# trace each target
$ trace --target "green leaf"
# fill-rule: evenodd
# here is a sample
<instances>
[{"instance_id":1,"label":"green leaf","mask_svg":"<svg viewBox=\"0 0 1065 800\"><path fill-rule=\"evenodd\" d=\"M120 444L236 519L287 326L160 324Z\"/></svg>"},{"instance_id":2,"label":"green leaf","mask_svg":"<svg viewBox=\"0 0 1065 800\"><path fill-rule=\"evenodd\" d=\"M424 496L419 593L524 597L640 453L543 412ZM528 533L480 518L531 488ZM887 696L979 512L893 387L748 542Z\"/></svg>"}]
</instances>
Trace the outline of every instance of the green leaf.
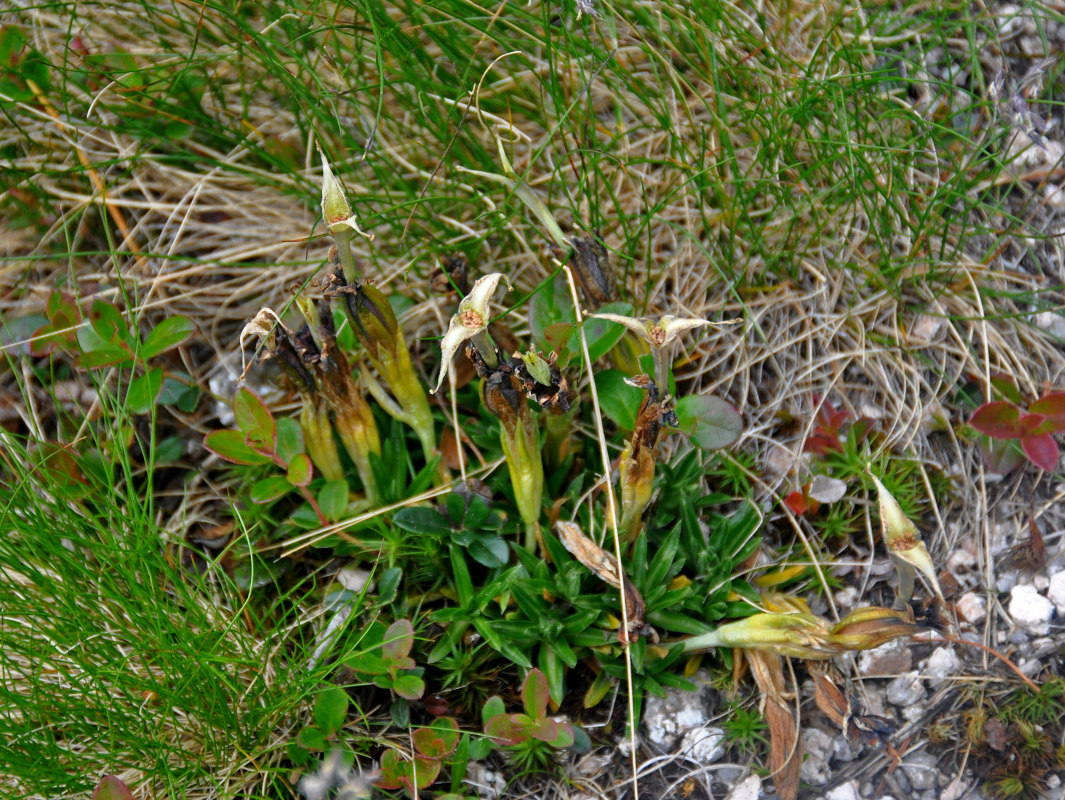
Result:
<instances>
[{"instance_id":1,"label":"green leaf","mask_svg":"<svg viewBox=\"0 0 1065 800\"><path fill-rule=\"evenodd\" d=\"M583 326L588 345L590 359L594 363L606 355L624 335L627 329L621 324L606 320L594 318L589 318L584 320ZM632 315L632 305L625 302L613 302L604 305L598 309L598 313L610 313L625 316Z\"/></svg>"},{"instance_id":2,"label":"green leaf","mask_svg":"<svg viewBox=\"0 0 1065 800\"><path fill-rule=\"evenodd\" d=\"M292 460L288 466L286 478L293 485L299 487L305 487L309 485L313 476L313 467L310 458L304 453L299 453Z\"/></svg>"},{"instance_id":3,"label":"green leaf","mask_svg":"<svg viewBox=\"0 0 1065 800\"><path fill-rule=\"evenodd\" d=\"M276 430L277 454L285 464L290 463L296 456L305 452L305 447L303 431L298 421L290 417L283 417L276 420Z\"/></svg>"},{"instance_id":4,"label":"green leaf","mask_svg":"<svg viewBox=\"0 0 1065 800\"><path fill-rule=\"evenodd\" d=\"M497 536L481 536L474 540L467 550L473 559L484 566L491 568L504 566L508 562L509 548L505 541Z\"/></svg>"},{"instance_id":5,"label":"green leaf","mask_svg":"<svg viewBox=\"0 0 1065 800\"><path fill-rule=\"evenodd\" d=\"M493 696L486 701L482 707L482 724L487 724L488 721L501 714L505 714L505 705L503 699L498 696Z\"/></svg>"},{"instance_id":6,"label":"green leaf","mask_svg":"<svg viewBox=\"0 0 1065 800\"><path fill-rule=\"evenodd\" d=\"M269 476L258 481L251 487L250 494L251 501L256 504L265 504L273 501L292 491L293 485L288 479L282 476Z\"/></svg>"},{"instance_id":7,"label":"green leaf","mask_svg":"<svg viewBox=\"0 0 1065 800\"><path fill-rule=\"evenodd\" d=\"M276 426L272 414L263 402L245 386L236 392L233 403L233 408L238 426L245 434L245 441L253 448L265 453L274 453L276 449Z\"/></svg>"},{"instance_id":8,"label":"green leaf","mask_svg":"<svg viewBox=\"0 0 1065 800\"><path fill-rule=\"evenodd\" d=\"M246 465L253 465L270 463L270 459L249 447L244 441L244 437L239 431L225 430L210 432L204 439L204 448L230 462Z\"/></svg>"},{"instance_id":9,"label":"green leaf","mask_svg":"<svg viewBox=\"0 0 1065 800\"><path fill-rule=\"evenodd\" d=\"M331 481L326 483L319 492L317 498L319 506L326 517L332 521L338 521L346 514L348 506L349 488L345 481Z\"/></svg>"},{"instance_id":10,"label":"green leaf","mask_svg":"<svg viewBox=\"0 0 1065 800\"><path fill-rule=\"evenodd\" d=\"M529 672L524 682L521 690L524 707L528 715L536 720L545 716L549 699L549 693L547 679L539 669L534 669Z\"/></svg>"},{"instance_id":11,"label":"green leaf","mask_svg":"<svg viewBox=\"0 0 1065 800\"><path fill-rule=\"evenodd\" d=\"M189 318L182 316L174 316L166 319L152 329L144 341L140 351L141 358L147 360L159 354L180 344L189 338L195 330L195 323Z\"/></svg>"},{"instance_id":12,"label":"green leaf","mask_svg":"<svg viewBox=\"0 0 1065 800\"><path fill-rule=\"evenodd\" d=\"M737 441L743 431L743 419L739 412L727 401L712 395L694 395L681 398L677 403L676 410L682 431L691 435L693 442L702 449L721 449L731 445Z\"/></svg>"},{"instance_id":13,"label":"green leaf","mask_svg":"<svg viewBox=\"0 0 1065 800\"><path fill-rule=\"evenodd\" d=\"M528 315L533 341L538 348L546 351L560 349L545 336L546 328L561 323L572 323L575 317L573 303L567 282L562 274L557 273L542 284L530 299Z\"/></svg>"},{"instance_id":14,"label":"green leaf","mask_svg":"<svg viewBox=\"0 0 1065 800\"><path fill-rule=\"evenodd\" d=\"M127 396L127 401L131 412L135 414L147 414L152 410L161 391L163 382L163 370L159 368L151 368L144 374L134 379L130 384Z\"/></svg>"},{"instance_id":15,"label":"green leaf","mask_svg":"<svg viewBox=\"0 0 1065 800\"><path fill-rule=\"evenodd\" d=\"M474 596L474 589L470 572L465 560L463 549L456 545L451 545L449 549L452 576L455 589L458 595L459 604L464 607L468 607Z\"/></svg>"},{"instance_id":16,"label":"green leaf","mask_svg":"<svg viewBox=\"0 0 1065 800\"><path fill-rule=\"evenodd\" d=\"M625 375L617 370L611 369L596 373L594 377L603 414L624 430L630 431L634 429L637 412L645 394L641 389L625 384Z\"/></svg>"},{"instance_id":17,"label":"green leaf","mask_svg":"<svg viewBox=\"0 0 1065 800\"><path fill-rule=\"evenodd\" d=\"M316 724L324 733L326 737L330 737L342 727L349 707L349 699L346 691L342 687L330 685L320 692L315 702L314 711L314 719Z\"/></svg>"},{"instance_id":18,"label":"green leaf","mask_svg":"<svg viewBox=\"0 0 1065 800\"><path fill-rule=\"evenodd\" d=\"M405 672L394 679L392 685L392 689L401 697L411 700L416 700L421 698L425 690L425 684L422 678L409 672Z\"/></svg>"},{"instance_id":19,"label":"green leaf","mask_svg":"<svg viewBox=\"0 0 1065 800\"><path fill-rule=\"evenodd\" d=\"M410 708L409 701L403 697L399 697L392 702L389 711L391 720L393 724L400 728L408 728L410 724Z\"/></svg>"},{"instance_id":20,"label":"green leaf","mask_svg":"<svg viewBox=\"0 0 1065 800\"><path fill-rule=\"evenodd\" d=\"M301 729L297 735L297 744L307 750L313 751L324 750L326 746L326 740L323 731L316 727L311 726Z\"/></svg>"},{"instance_id":21,"label":"green leaf","mask_svg":"<svg viewBox=\"0 0 1065 800\"><path fill-rule=\"evenodd\" d=\"M446 517L431 508L413 506L399 509L393 517L394 524L402 529L413 533L429 535L442 538L451 536L451 527Z\"/></svg>"},{"instance_id":22,"label":"green leaf","mask_svg":"<svg viewBox=\"0 0 1065 800\"><path fill-rule=\"evenodd\" d=\"M99 783L96 787L92 795L91 800L134 800L134 797L126 785L116 777L112 775L106 775Z\"/></svg>"},{"instance_id":23,"label":"green leaf","mask_svg":"<svg viewBox=\"0 0 1065 800\"><path fill-rule=\"evenodd\" d=\"M565 666L561 657L550 645L545 643L541 646L540 655L540 666L545 676L550 697L558 704L562 702L565 692Z\"/></svg>"},{"instance_id":24,"label":"green leaf","mask_svg":"<svg viewBox=\"0 0 1065 800\"><path fill-rule=\"evenodd\" d=\"M156 446L154 456L155 464L159 465L172 464L180 460L184 453L184 441L178 436L171 436L159 442Z\"/></svg>"},{"instance_id":25,"label":"green leaf","mask_svg":"<svg viewBox=\"0 0 1065 800\"><path fill-rule=\"evenodd\" d=\"M385 633L382 647L383 657L386 661L397 661L408 657L414 642L414 634L413 627L410 621L406 619L400 619L392 623L387 629Z\"/></svg>"}]
</instances>

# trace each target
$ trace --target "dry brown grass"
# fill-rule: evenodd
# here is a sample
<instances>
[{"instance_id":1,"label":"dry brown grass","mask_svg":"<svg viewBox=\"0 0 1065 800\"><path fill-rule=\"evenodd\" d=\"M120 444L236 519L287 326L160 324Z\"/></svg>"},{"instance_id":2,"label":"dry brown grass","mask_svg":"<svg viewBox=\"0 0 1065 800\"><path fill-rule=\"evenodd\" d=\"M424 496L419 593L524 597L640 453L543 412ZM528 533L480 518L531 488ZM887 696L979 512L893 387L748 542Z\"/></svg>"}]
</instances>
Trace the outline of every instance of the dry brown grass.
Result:
<instances>
[{"instance_id":1,"label":"dry brown grass","mask_svg":"<svg viewBox=\"0 0 1065 800\"><path fill-rule=\"evenodd\" d=\"M617 263L626 295L646 313L743 316L744 328L713 328L687 348L677 378L686 388L729 397L748 423L741 447L771 464L758 491L780 497L796 484L817 394L880 422L884 449L913 456L952 477L953 496L937 499L929 547L938 561L975 535L987 585L995 585L990 527L999 520L1025 531L1029 512L1059 529L1058 482L1026 473L990 486L974 443L957 435L966 418L953 401L960 384L1005 372L1030 396L1064 381L1065 353L1056 337L1030 324L1026 315L1049 284L1062 281L1060 246L1043 241L1044 273L1025 258L1025 241L996 230L1011 223L977 210L927 224L918 242L909 233L953 175L936 169L935 138L908 132L927 110L927 98L895 93L892 102L905 112L874 132L906 142L898 149L928 152L902 169L889 157L870 156L861 174L843 161L820 165L819 143L835 136L823 114L767 132L758 124L790 119L749 113L755 98L732 93L745 86L780 110L806 102L818 86L875 66L886 39L858 40L862 18L891 11L848 3L777 3L729 8L733 17L709 43L720 63L736 70L740 53L750 73L732 83L677 70L672 36L687 9L661 7L640 17L643 25L659 16L661 30L629 25L625 11L594 29L599 43L612 49L609 75L596 60L559 51L500 61L482 76L479 95L422 99L469 109L458 129L441 133L411 111L410 85L388 83L378 101L385 112L372 121L377 174L353 155L337 164L355 197L368 197L376 240L357 244L369 272L415 301L402 320L413 336L436 338L451 309L425 285L437 253L485 237L478 271L505 270L523 293L549 274L542 233L521 217L499 223L503 194L456 171L472 149L492 153L492 135L516 129L510 157L565 225L600 220L610 249L635 256ZM324 261L328 243L315 219L318 167L312 134L277 97L290 90L277 78L277 66L306 81L312 65L323 87L347 91L353 73L328 50L328 25L361 20L323 4L308 17L323 49L315 55L279 53L271 63L243 55L243 33L207 6L175 5L148 19L143 5L117 2L75 19L45 7L9 12L36 49L59 61L71 58L70 33L95 52L125 50L140 66L165 69L197 34L216 55L203 72L212 84L203 115L244 134L214 137L233 145L219 151L195 134L179 143L189 157L175 161L172 146L127 131L113 101L124 91L143 103L152 93L101 81L91 94L68 82L64 101L10 103L0 135L44 224L0 233L0 317L8 320L40 311L54 286L76 289L82 298L125 296L144 327L176 313L195 319L200 335L181 352L185 368L201 384L239 373L238 332L260 307L285 308L292 284L306 282ZM599 142L610 142L612 160L595 191L564 191L590 181L573 132L553 94L520 89L553 77L570 100L579 100L591 72L588 96ZM188 486L162 523L177 540L191 524L218 524L222 485L208 472ZM345 105L343 97L324 90L311 101L337 101L342 132L319 129L328 146L365 141L367 104ZM255 771L238 755L217 767L233 787L256 784ZM677 162L698 150L712 154L703 190ZM448 62L438 43L416 26L405 29L436 61ZM982 634L986 643L1011 622L996 602ZM272 171L262 151L294 154L297 172ZM359 85L377 90L377 65L365 58L358 66ZM200 433L217 424L211 407L184 421ZM1031 210L1044 230L1061 222L1033 196ZM885 247L906 266L892 279L883 274ZM411 197L441 192L456 202L407 205ZM483 36L470 48L480 56L496 55L497 42ZM917 27L892 42L901 53L924 33ZM506 6L487 9L501 29L511 25ZM646 95L619 93L619 71L629 86L653 87ZM423 341L424 374L431 374L436 345ZM768 161L764 152L791 138L795 147ZM528 332L522 311L511 320L518 336ZM792 271L766 260L790 252ZM478 116L477 103L511 113ZM261 32L269 23L253 13L247 24ZM14 372L4 372L5 391L16 394ZM859 120L852 133L859 141L872 130ZM781 427L783 414L803 422L795 429ZM559 786L539 796L576 796ZM667 108L671 127L651 124ZM897 226L896 236L884 239L885 219ZM847 61L823 57L850 47ZM164 47L158 37L168 25L173 37ZM761 53L748 45L764 34Z\"/></svg>"}]
</instances>

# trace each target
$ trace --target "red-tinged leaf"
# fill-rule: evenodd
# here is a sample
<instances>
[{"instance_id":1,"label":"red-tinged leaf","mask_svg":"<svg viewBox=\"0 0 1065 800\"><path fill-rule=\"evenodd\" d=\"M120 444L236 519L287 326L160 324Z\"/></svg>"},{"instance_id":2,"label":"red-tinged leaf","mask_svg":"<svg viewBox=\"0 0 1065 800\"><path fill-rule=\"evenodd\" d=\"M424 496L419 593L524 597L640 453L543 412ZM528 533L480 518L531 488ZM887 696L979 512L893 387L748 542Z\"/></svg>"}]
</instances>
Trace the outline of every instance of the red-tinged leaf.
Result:
<instances>
[{"instance_id":1,"label":"red-tinged leaf","mask_svg":"<svg viewBox=\"0 0 1065 800\"><path fill-rule=\"evenodd\" d=\"M134 800L133 795L125 784L115 776L111 775L104 776L95 789L90 800Z\"/></svg>"},{"instance_id":2,"label":"red-tinged leaf","mask_svg":"<svg viewBox=\"0 0 1065 800\"><path fill-rule=\"evenodd\" d=\"M537 719L528 732L534 738L546 742L550 742L557 738L558 734L558 723L554 720L550 718Z\"/></svg>"},{"instance_id":3,"label":"red-tinged leaf","mask_svg":"<svg viewBox=\"0 0 1065 800\"><path fill-rule=\"evenodd\" d=\"M288 482L297 487L305 487L309 485L313 476L313 468L310 458L304 453L300 453L294 457L288 466L287 473L287 478Z\"/></svg>"},{"instance_id":4,"label":"red-tinged leaf","mask_svg":"<svg viewBox=\"0 0 1065 800\"><path fill-rule=\"evenodd\" d=\"M31 335L30 350L32 356L41 356L49 354L58 347L63 348L68 348L72 346L75 340L75 329L72 328L68 330L64 327L59 327L52 325L47 325L38 329Z\"/></svg>"},{"instance_id":5,"label":"red-tinged leaf","mask_svg":"<svg viewBox=\"0 0 1065 800\"><path fill-rule=\"evenodd\" d=\"M832 452L843 453L843 448L837 436L824 433L813 432L804 443L803 450L818 455L826 455Z\"/></svg>"},{"instance_id":6,"label":"red-tinged leaf","mask_svg":"<svg viewBox=\"0 0 1065 800\"><path fill-rule=\"evenodd\" d=\"M421 698L425 690L425 684L423 679L408 672L404 672L393 680L392 687L396 694L408 700L417 700Z\"/></svg>"},{"instance_id":7,"label":"red-tinged leaf","mask_svg":"<svg viewBox=\"0 0 1065 800\"><path fill-rule=\"evenodd\" d=\"M245 465L253 465L270 463L270 459L249 447L244 441L244 435L237 431L225 430L211 432L204 438L204 446L207 450L230 462Z\"/></svg>"},{"instance_id":8,"label":"red-tinged leaf","mask_svg":"<svg viewBox=\"0 0 1065 800\"><path fill-rule=\"evenodd\" d=\"M556 737L548 742L551 746L560 749L574 746L576 738L573 726L567 723L558 723Z\"/></svg>"},{"instance_id":9,"label":"red-tinged leaf","mask_svg":"<svg viewBox=\"0 0 1065 800\"><path fill-rule=\"evenodd\" d=\"M1060 458L1060 454L1058 446L1050 433L1043 433L1024 437L1021 441L1022 448L1032 463L1049 472L1057 469Z\"/></svg>"},{"instance_id":10,"label":"red-tinged leaf","mask_svg":"<svg viewBox=\"0 0 1065 800\"><path fill-rule=\"evenodd\" d=\"M458 724L455 719L448 717L443 717L434 721L431 726L442 743L444 748L443 753L444 756L449 755L457 748L461 738L461 732Z\"/></svg>"},{"instance_id":11,"label":"red-tinged leaf","mask_svg":"<svg viewBox=\"0 0 1065 800\"><path fill-rule=\"evenodd\" d=\"M1021 431L1021 438L1048 432L1043 428L1047 418L1041 414L1029 413L1026 412L1022 414L1018 424Z\"/></svg>"},{"instance_id":12,"label":"red-tinged leaf","mask_svg":"<svg viewBox=\"0 0 1065 800\"><path fill-rule=\"evenodd\" d=\"M1044 432L1055 433L1065 432L1065 392L1052 392L1043 396L1029 407L1029 412L1044 415L1047 419L1043 427Z\"/></svg>"},{"instance_id":13,"label":"red-tinged leaf","mask_svg":"<svg viewBox=\"0 0 1065 800\"><path fill-rule=\"evenodd\" d=\"M182 316L175 316L165 319L151 330L143 343L141 350L141 356L146 360L180 344L189 338L195 330L195 325L190 318Z\"/></svg>"},{"instance_id":14,"label":"red-tinged leaf","mask_svg":"<svg viewBox=\"0 0 1065 800\"><path fill-rule=\"evenodd\" d=\"M243 386L234 397L233 408L238 426L245 434L245 442L257 451L265 453L273 453L276 448L276 424L270 411L256 395Z\"/></svg>"},{"instance_id":15,"label":"red-tinged leaf","mask_svg":"<svg viewBox=\"0 0 1065 800\"><path fill-rule=\"evenodd\" d=\"M384 635L382 650L385 660L394 662L399 659L408 656L413 646L414 638L413 628L411 622L405 618L394 622L389 626Z\"/></svg>"},{"instance_id":16,"label":"red-tinged leaf","mask_svg":"<svg viewBox=\"0 0 1065 800\"><path fill-rule=\"evenodd\" d=\"M429 758L440 758L443 754L443 743L435 732L429 728L419 728L413 732L412 737L413 744L416 750L423 755Z\"/></svg>"},{"instance_id":17,"label":"red-tinged leaf","mask_svg":"<svg viewBox=\"0 0 1065 800\"><path fill-rule=\"evenodd\" d=\"M969 423L974 428L984 434L997 439L1009 439L1020 438L1022 431L1020 426L1021 412L1016 406L1004 400L985 404L976 410Z\"/></svg>"},{"instance_id":18,"label":"red-tinged leaf","mask_svg":"<svg viewBox=\"0 0 1065 800\"><path fill-rule=\"evenodd\" d=\"M55 329L74 327L82 320L81 311L74 297L69 294L54 290L47 299L45 313Z\"/></svg>"},{"instance_id":19,"label":"red-tinged leaf","mask_svg":"<svg viewBox=\"0 0 1065 800\"><path fill-rule=\"evenodd\" d=\"M784 499L784 503L796 516L802 516L806 514L809 509L809 502L802 492L796 490L789 493Z\"/></svg>"},{"instance_id":20,"label":"red-tinged leaf","mask_svg":"<svg viewBox=\"0 0 1065 800\"><path fill-rule=\"evenodd\" d=\"M427 758L416 756L413 763L412 778L416 780L416 786L418 790L426 789L438 778L441 768L441 764L440 760ZM417 797L417 792L412 792L411 797Z\"/></svg>"},{"instance_id":21,"label":"red-tinged leaf","mask_svg":"<svg viewBox=\"0 0 1065 800\"><path fill-rule=\"evenodd\" d=\"M537 719L545 717L549 698L549 689L546 677L539 669L533 669L528 674L523 684L521 693L525 710L530 717Z\"/></svg>"},{"instance_id":22,"label":"red-tinged leaf","mask_svg":"<svg viewBox=\"0 0 1065 800\"><path fill-rule=\"evenodd\" d=\"M488 737L504 745L518 744L528 738L524 728L513 719L519 715L501 714L492 718L485 724L484 731Z\"/></svg>"},{"instance_id":23,"label":"red-tinged leaf","mask_svg":"<svg viewBox=\"0 0 1065 800\"><path fill-rule=\"evenodd\" d=\"M390 749L382 755L380 763L380 776L375 785L383 789L392 790L401 788L400 779L405 776L409 775L409 763L404 760L396 750Z\"/></svg>"}]
</instances>

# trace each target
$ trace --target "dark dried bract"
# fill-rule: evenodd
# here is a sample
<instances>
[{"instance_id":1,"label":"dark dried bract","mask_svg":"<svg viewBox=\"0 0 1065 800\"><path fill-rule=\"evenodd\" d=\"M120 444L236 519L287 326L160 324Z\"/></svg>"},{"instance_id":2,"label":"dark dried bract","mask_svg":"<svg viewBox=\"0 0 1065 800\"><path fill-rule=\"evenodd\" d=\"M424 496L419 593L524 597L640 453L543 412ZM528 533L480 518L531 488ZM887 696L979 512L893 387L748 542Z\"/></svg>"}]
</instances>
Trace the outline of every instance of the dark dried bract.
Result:
<instances>
[{"instance_id":1,"label":"dark dried bract","mask_svg":"<svg viewBox=\"0 0 1065 800\"><path fill-rule=\"evenodd\" d=\"M598 309L601 305L618 300L617 287L607 249L598 235L583 234L571 240L573 251L570 262L589 305L594 309Z\"/></svg>"}]
</instances>

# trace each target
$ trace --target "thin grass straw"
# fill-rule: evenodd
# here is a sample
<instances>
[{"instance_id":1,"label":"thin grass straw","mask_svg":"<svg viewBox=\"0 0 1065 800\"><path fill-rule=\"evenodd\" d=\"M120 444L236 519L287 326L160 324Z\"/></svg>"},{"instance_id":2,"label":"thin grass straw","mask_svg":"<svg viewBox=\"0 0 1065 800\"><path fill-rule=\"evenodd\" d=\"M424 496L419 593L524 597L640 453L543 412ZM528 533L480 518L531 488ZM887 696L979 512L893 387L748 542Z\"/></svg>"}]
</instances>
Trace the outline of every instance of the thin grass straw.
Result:
<instances>
[{"instance_id":1,"label":"thin grass straw","mask_svg":"<svg viewBox=\"0 0 1065 800\"><path fill-rule=\"evenodd\" d=\"M620 608L622 620L622 629L627 633L629 629L625 590L626 577L622 568L621 542L618 527L618 511L610 474L610 461L592 363L583 326L579 299L571 270L565 264L561 268L565 272L574 306L574 312L584 360L588 370L590 391L593 407L597 438L604 470L605 485L609 507L615 554L618 566ZM635 713L630 643L626 637L624 644L627 688L627 711L630 723L629 729L633 800L639 800L636 731L638 723Z\"/></svg>"}]
</instances>

